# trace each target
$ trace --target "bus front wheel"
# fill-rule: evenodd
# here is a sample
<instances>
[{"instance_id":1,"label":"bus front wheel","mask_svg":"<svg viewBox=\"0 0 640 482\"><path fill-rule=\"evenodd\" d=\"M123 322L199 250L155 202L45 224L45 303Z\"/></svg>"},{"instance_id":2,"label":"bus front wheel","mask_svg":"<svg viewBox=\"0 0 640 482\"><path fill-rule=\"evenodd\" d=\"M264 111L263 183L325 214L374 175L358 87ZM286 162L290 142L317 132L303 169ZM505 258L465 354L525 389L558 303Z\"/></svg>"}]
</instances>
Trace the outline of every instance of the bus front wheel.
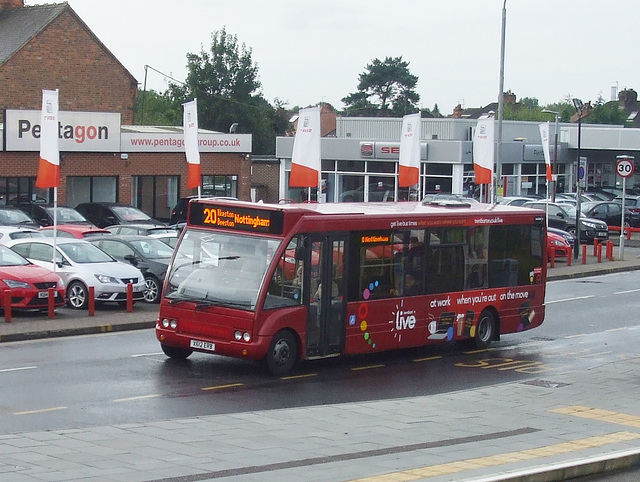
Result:
<instances>
[{"instance_id":1,"label":"bus front wheel","mask_svg":"<svg viewBox=\"0 0 640 482\"><path fill-rule=\"evenodd\" d=\"M495 318L492 312L488 310L483 310L478 319L475 335L472 341L476 349L486 349L494 338L497 326Z\"/></svg>"},{"instance_id":2,"label":"bus front wheel","mask_svg":"<svg viewBox=\"0 0 640 482\"><path fill-rule=\"evenodd\" d=\"M166 356L173 359L178 359L183 360L187 358L192 354L192 350L181 348L168 346L161 343L161 347Z\"/></svg>"},{"instance_id":3,"label":"bus front wheel","mask_svg":"<svg viewBox=\"0 0 640 482\"><path fill-rule=\"evenodd\" d=\"M298 348L295 338L291 332L287 330L280 330L272 339L266 359L267 368L272 375L279 376L287 374L293 367L296 361Z\"/></svg>"}]
</instances>

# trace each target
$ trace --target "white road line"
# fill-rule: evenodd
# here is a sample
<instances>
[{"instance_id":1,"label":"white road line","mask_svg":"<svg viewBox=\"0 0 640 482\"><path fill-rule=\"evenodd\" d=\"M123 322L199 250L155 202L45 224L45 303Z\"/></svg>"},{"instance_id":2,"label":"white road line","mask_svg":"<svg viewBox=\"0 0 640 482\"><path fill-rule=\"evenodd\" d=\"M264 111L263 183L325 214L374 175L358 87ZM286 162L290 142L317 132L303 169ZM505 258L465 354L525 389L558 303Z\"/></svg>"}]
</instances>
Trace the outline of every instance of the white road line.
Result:
<instances>
[{"instance_id":1,"label":"white road line","mask_svg":"<svg viewBox=\"0 0 640 482\"><path fill-rule=\"evenodd\" d=\"M0 369L0 373L9 372L19 371L24 370L35 369L38 367L36 366L27 366L25 367L20 367L5 369Z\"/></svg>"},{"instance_id":2,"label":"white road line","mask_svg":"<svg viewBox=\"0 0 640 482\"><path fill-rule=\"evenodd\" d=\"M582 300L591 298L595 298L595 295L589 295L587 296L577 297L562 299L557 300L545 301L545 304L550 304L562 302L573 301Z\"/></svg>"},{"instance_id":3,"label":"white road line","mask_svg":"<svg viewBox=\"0 0 640 482\"><path fill-rule=\"evenodd\" d=\"M139 357L154 356L164 354L161 352L157 352L155 353L150 353L136 354L130 356L133 358Z\"/></svg>"},{"instance_id":4,"label":"white road line","mask_svg":"<svg viewBox=\"0 0 640 482\"><path fill-rule=\"evenodd\" d=\"M632 290L628 290L624 291L614 292L613 294L617 295L618 294L625 294L632 293L640 291L640 289L634 289Z\"/></svg>"}]
</instances>

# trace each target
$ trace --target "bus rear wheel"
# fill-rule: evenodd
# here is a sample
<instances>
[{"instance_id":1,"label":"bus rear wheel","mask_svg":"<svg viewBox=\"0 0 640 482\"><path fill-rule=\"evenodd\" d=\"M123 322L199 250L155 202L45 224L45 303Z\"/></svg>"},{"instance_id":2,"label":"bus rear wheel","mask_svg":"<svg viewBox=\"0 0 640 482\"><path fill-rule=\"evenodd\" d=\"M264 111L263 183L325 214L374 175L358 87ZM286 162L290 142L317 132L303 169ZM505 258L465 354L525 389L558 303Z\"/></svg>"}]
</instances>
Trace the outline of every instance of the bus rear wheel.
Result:
<instances>
[{"instance_id":1,"label":"bus rear wheel","mask_svg":"<svg viewBox=\"0 0 640 482\"><path fill-rule=\"evenodd\" d=\"M473 341L473 345L478 349L484 349L488 347L495 336L497 326L495 318L492 312L488 310L483 310L479 316Z\"/></svg>"},{"instance_id":2,"label":"bus rear wheel","mask_svg":"<svg viewBox=\"0 0 640 482\"><path fill-rule=\"evenodd\" d=\"M162 351L170 358L183 360L187 358L192 354L192 350L181 348L168 346L163 344L161 344Z\"/></svg>"},{"instance_id":3,"label":"bus rear wheel","mask_svg":"<svg viewBox=\"0 0 640 482\"><path fill-rule=\"evenodd\" d=\"M272 375L281 376L286 374L291 371L296 361L298 348L295 338L291 332L287 330L280 330L272 339L266 358L267 368Z\"/></svg>"}]
</instances>

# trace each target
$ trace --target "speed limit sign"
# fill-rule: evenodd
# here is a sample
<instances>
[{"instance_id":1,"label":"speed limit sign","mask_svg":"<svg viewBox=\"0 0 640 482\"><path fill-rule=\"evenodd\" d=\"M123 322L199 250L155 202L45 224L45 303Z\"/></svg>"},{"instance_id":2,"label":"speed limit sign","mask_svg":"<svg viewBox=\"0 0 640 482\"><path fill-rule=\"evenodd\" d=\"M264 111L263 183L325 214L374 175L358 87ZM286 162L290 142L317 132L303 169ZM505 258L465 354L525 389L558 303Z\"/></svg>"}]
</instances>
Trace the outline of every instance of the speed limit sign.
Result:
<instances>
[{"instance_id":1,"label":"speed limit sign","mask_svg":"<svg viewBox=\"0 0 640 482\"><path fill-rule=\"evenodd\" d=\"M628 158L624 157L626 158L621 158L617 160L616 167L617 174L625 178L632 176L634 172L634 165L633 158Z\"/></svg>"}]
</instances>

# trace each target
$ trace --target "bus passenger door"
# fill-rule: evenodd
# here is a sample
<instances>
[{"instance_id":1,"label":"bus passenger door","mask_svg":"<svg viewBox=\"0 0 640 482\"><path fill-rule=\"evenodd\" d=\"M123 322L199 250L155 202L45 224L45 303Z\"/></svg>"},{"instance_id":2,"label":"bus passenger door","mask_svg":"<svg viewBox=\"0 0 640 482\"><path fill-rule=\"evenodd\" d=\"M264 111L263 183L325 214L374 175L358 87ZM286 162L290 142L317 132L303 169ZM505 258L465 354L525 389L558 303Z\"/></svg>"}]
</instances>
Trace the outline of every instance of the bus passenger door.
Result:
<instances>
[{"instance_id":1,"label":"bus passenger door","mask_svg":"<svg viewBox=\"0 0 640 482\"><path fill-rule=\"evenodd\" d=\"M345 333L345 290L343 273L345 268L345 250L346 236L325 235L325 236L311 235L309 245L310 265L310 293L309 308L307 321L306 356L310 358L331 356L341 354Z\"/></svg>"}]
</instances>

